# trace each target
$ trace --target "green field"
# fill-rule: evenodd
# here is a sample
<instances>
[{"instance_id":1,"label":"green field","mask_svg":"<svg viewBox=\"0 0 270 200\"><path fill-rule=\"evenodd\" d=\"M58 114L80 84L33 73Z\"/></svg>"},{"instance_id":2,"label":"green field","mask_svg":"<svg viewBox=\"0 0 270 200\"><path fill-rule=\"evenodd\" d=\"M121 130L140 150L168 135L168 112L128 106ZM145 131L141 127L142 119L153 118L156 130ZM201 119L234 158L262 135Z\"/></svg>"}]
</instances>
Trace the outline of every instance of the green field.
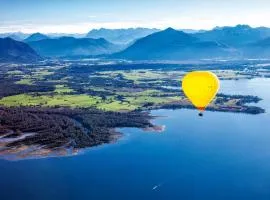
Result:
<instances>
[{"instance_id":1,"label":"green field","mask_svg":"<svg viewBox=\"0 0 270 200\"><path fill-rule=\"evenodd\" d=\"M54 92L60 94L64 94L74 92L74 90L64 85L55 85L55 89Z\"/></svg>"},{"instance_id":2,"label":"green field","mask_svg":"<svg viewBox=\"0 0 270 200\"><path fill-rule=\"evenodd\" d=\"M26 85L33 85L33 83L32 79L28 78L24 78L19 81L14 82L17 84Z\"/></svg>"},{"instance_id":3,"label":"green field","mask_svg":"<svg viewBox=\"0 0 270 200\"><path fill-rule=\"evenodd\" d=\"M0 105L11 106L38 106L36 105L45 106L59 106L78 107L90 107L96 104L101 99L98 97L94 97L86 95L58 95L60 94L54 95L39 95L23 94L19 94L21 95L17 95L5 97L0 100Z\"/></svg>"},{"instance_id":4,"label":"green field","mask_svg":"<svg viewBox=\"0 0 270 200\"><path fill-rule=\"evenodd\" d=\"M83 69L80 73L77 73L77 68L72 66L64 65L63 66L43 67L34 67L29 68L25 67L17 66L6 72L7 78L5 81L18 85L22 85L30 87L29 92L25 91L16 95L11 95L3 97L0 101L0 105L7 106L40 106L49 107L62 106L74 108L79 107L85 108L92 107L104 110L119 111L129 111L142 108L159 106L163 104L178 103L186 105L188 102L181 90L181 79L186 72L173 70L147 70L143 69L137 70L123 70L101 71L93 71L87 72L88 67L85 67L86 73ZM240 78L249 78L248 75L244 75L237 71L229 70L215 70L214 72L221 78L225 79ZM224 106L233 106L237 104L238 99L222 100ZM41 86L52 87L43 91L31 92L31 88Z\"/></svg>"},{"instance_id":5,"label":"green field","mask_svg":"<svg viewBox=\"0 0 270 200\"><path fill-rule=\"evenodd\" d=\"M18 106L36 106L53 107L57 106L74 107L72 108L79 107L84 108L91 107L95 107L101 109L113 111L122 110L133 110L139 107L126 102L121 102L113 99L101 100L101 98L96 96L92 96L81 94L83 95L66 95L62 94L50 95L43 95L25 94L16 95L5 97L0 100L0 105L11 107Z\"/></svg>"}]
</instances>

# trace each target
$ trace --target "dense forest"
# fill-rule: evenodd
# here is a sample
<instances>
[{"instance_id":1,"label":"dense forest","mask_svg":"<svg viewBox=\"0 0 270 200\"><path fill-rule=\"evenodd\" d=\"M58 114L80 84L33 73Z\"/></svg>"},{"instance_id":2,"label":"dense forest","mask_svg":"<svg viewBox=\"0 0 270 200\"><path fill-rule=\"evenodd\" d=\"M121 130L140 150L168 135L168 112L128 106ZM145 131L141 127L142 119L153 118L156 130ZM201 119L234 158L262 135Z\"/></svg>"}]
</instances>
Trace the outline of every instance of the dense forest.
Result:
<instances>
[{"instance_id":1,"label":"dense forest","mask_svg":"<svg viewBox=\"0 0 270 200\"><path fill-rule=\"evenodd\" d=\"M78 148L88 147L110 142L112 140L115 133L113 129L115 128L128 127L146 128L154 126L148 121L152 118L145 112L129 112L125 113L115 112L106 112L95 109L80 109L58 108L19 107L11 108L0 107L0 136L9 137L17 137L26 133L35 133L32 135L20 140L7 144L8 147L17 147L21 145L42 145L46 148L54 148L64 146Z\"/></svg>"}]
</instances>

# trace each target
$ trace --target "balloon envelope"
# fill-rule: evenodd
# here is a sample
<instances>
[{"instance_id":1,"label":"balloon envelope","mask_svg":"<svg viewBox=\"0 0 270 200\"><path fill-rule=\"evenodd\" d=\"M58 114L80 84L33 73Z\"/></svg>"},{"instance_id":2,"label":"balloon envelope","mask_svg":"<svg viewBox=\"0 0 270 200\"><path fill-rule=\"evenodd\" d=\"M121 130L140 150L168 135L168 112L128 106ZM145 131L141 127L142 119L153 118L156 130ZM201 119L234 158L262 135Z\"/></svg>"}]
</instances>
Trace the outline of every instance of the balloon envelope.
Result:
<instances>
[{"instance_id":1,"label":"balloon envelope","mask_svg":"<svg viewBox=\"0 0 270 200\"><path fill-rule=\"evenodd\" d=\"M194 71L185 75L182 81L182 88L185 94L195 107L200 110L203 111L208 105L215 97L219 89L219 80L216 75L211 72L207 71Z\"/></svg>"}]
</instances>

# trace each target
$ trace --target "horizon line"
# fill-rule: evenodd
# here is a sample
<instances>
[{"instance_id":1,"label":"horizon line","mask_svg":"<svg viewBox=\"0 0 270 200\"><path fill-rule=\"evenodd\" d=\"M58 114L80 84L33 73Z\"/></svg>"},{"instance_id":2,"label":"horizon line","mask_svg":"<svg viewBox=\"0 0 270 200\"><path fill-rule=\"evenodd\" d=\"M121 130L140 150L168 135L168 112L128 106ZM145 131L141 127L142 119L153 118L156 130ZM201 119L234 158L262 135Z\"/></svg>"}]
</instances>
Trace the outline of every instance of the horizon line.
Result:
<instances>
[{"instance_id":1,"label":"horizon line","mask_svg":"<svg viewBox=\"0 0 270 200\"><path fill-rule=\"evenodd\" d=\"M113 28L107 27L109 28L104 27L96 28L89 29L89 31L83 32L45 32L39 31L27 32L19 30L17 31L5 31L1 32L0 30L0 34L13 34L17 33L26 34L33 34L37 33L46 34L71 34L71 35L75 34L79 34L81 35L89 33L90 31L97 30L105 29L110 30L118 30L137 29L156 29L161 31L169 28L173 28L173 29L182 31L186 30L197 31L208 31L213 30L219 28L231 27L244 26L248 26L252 28L270 28L270 27L266 26L252 26L248 24L236 24L236 25L214 26L212 28L208 29L201 29L183 28L176 28L172 26L169 26L165 28L150 27L138 26L129 27L119 28Z\"/></svg>"}]
</instances>

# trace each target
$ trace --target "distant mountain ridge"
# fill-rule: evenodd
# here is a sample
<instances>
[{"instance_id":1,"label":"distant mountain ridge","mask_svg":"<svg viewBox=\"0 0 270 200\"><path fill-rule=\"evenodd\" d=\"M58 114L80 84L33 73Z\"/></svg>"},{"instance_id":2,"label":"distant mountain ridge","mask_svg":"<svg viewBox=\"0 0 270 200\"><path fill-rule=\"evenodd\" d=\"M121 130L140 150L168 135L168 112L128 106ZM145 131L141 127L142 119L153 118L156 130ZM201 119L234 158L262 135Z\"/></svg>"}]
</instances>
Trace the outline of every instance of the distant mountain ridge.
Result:
<instances>
[{"instance_id":1,"label":"distant mountain ridge","mask_svg":"<svg viewBox=\"0 0 270 200\"><path fill-rule=\"evenodd\" d=\"M47 36L47 35L39 33L35 33L31 35L25 39L24 38L24 42L32 42L41 40L45 39L49 39L50 37Z\"/></svg>"},{"instance_id":2,"label":"distant mountain ridge","mask_svg":"<svg viewBox=\"0 0 270 200\"><path fill-rule=\"evenodd\" d=\"M83 38L63 37L59 37L61 38L47 39L36 41L28 42L29 45L37 52L41 55L43 56L52 57L58 57L79 56L93 56L112 53L117 51L121 49L120 48L119 46L111 43L102 38L98 39Z\"/></svg>"},{"instance_id":3,"label":"distant mountain ridge","mask_svg":"<svg viewBox=\"0 0 270 200\"><path fill-rule=\"evenodd\" d=\"M224 44L216 42L210 41L202 41L190 34L175 30L171 28L167 29L150 35L145 37L138 40L132 45L126 49L120 52L113 55L112 56L116 58L119 58L135 60L172 60L200 58L205 58L225 56L228 57L234 54L235 55L237 54L237 50L231 48Z\"/></svg>"},{"instance_id":4,"label":"distant mountain ridge","mask_svg":"<svg viewBox=\"0 0 270 200\"><path fill-rule=\"evenodd\" d=\"M33 49L40 55L44 57L85 57L89 56L92 57L99 56L118 59L143 60L171 60L194 59L203 59L224 58L228 59L255 58L270 58L270 28L264 27L253 28L247 25L238 25L234 27L217 27L211 30L203 30L199 31L193 30L186 30L182 31L169 28L165 30L141 28L121 29L99 29L90 31L86 37L76 34L80 38L68 37L61 37L57 38L39 33L33 34L24 40ZM15 38L25 33L16 32L18 33L9 33ZM106 40L103 36L117 42L115 44ZM7 33L0 35L2 37L9 34Z\"/></svg>"},{"instance_id":5,"label":"distant mountain ridge","mask_svg":"<svg viewBox=\"0 0 270 200\"><path fill-rule=\"evenodd\" d=\"M11 38L0 38L0 61L3 62L33 62L41 60L41 57L28 45L22 42L14 40Z\"/></svg>"},{"instance_id":6,"label":"distant mountain ridge","mask_svg":"<svg viewBox=\"0 0 270 200\"><path fill-rule=\"evenodd\" d=\"M115 43L126 44L131 42L135 40L146 36L156 32L161 31L158 29L138 28L118 29L107 29L103 28L99 29L94 29L87 33L86 37L91 38L97 39L99 38L103 38L111 42Z\"/></svg>"},{"instance_id":7,"label":"distant mountain ridge","mask_svg":"<svg viewBox=\"0 0 270 200\"><path fill-rule=\"evenodd\" d=\"M266 38L266 37L270 37L270 29L265 27L253 28L247 25L238 25L234 27L217 27L212 30L196 33L194 33L194 36L202 40L209 41L216 41L230 46L237 47Z\"/></svg>"}]
</instances>

